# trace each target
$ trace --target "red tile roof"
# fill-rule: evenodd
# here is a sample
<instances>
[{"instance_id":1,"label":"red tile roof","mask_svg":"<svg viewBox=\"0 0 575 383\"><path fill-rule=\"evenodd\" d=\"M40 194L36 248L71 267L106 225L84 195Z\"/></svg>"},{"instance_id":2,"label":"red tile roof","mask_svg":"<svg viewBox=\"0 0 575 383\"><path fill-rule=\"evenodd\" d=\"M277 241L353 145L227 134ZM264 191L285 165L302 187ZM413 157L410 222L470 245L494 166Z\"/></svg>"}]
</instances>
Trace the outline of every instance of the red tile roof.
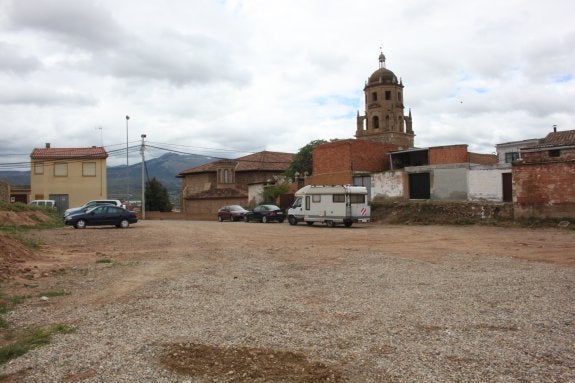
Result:
<instances>
[{"instance_id":1,"label":"red tile roof","mask_svg":"<svg viewBox=\"0 0 575 383\"><path fill-rule=\"evenodd\" d=\"M210 172L215 172L219 168L229 165L235 166L235 172L256 171L275 171L282 172L286 170L292 162L294 155L290 153L263 151L234 159L223 159L188 169L178 174L178 177L183 177L188 174L192 174Z\"/></svg>"},{"instance_id":2,"label":"red tile roof","mask_svg":"<svg viewBox=\"0 0 575 383\"><path fill-rule=\"evenodd\" d=\"M556 146L571 145L575 144L575 130L570 130L566 131L560 131L549 133L545 138L540 141L540 146Z\"/></svg>"},{"instance_id":3,"label":"red tile roof","mask_svg":"<svg viewBox=\"0 0 575 383\"><path fill-rule=\"evenodd\" d=\"M30 157L33 159L74 159L85 158L104 159L108 157L106 150L102 147L92 147L88 148L35 148Z\"/></svg>"}]
</instances>

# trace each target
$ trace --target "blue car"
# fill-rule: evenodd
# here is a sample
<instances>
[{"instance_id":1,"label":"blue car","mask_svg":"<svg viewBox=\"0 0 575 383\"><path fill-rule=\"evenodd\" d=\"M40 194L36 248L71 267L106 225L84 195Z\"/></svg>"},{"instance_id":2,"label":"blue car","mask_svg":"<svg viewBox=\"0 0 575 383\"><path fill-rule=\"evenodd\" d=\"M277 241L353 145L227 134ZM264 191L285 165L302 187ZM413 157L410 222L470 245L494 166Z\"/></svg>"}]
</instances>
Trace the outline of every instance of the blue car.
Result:
<instances>
[{"instance_id":1,"label":"blue car","mask_svg":"<svg viewBox=\"0 0 575 383\"><path fill-rule=\"evenodd\" d=\"M65 219L65 224L72 226L77 229L83 229L89 226L113 225L119 228L128 228L129 225L137 222L137 217L136 213L127 210L121 207L110 205L100 205L87 210L88 211L69 215Z\"/></svg>"}]
</instances>

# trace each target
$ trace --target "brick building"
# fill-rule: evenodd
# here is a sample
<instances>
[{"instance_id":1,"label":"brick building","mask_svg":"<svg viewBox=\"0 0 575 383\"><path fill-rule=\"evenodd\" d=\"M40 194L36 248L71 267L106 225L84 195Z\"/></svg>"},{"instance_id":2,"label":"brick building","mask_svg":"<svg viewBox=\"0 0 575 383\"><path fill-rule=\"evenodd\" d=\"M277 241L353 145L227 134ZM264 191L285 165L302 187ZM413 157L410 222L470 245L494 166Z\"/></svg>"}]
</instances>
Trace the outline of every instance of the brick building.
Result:
<instances>
[{"instance_id":1,"label":"brick building","mask_svg":"<svg viewBox=\"0 0 575 383\"><path fill-rule=\"evenodd\" d=\"M182 207L182 212L199 217L215 217L218 209L225 205L237 204L244 206L258 202L254 196L250 195L250 191L254 186L274 183L274 178L283 173L289 166L293 159L293 154L288 153L264 151L235 159L223 159L189 169L178 174L177 178L183 178L181 195Z\"/></svg>"},{"instance_id":2,"label":"brick building","mask_svg":"<svg viewBox=\"0 0 575 383\"><path fill-rule=\"evenodd\" d=\"M377 142L349 139L345 140L336 141L318 146L313 150L313 170L312 175L306 179L307 183L316 185L327 184L347 184L364 185L361 180L364 177L369 177L370 173L380 172L389 168L389 153L394 150L399 150L401 146L394 144L389 144Z\"/></svg>"},{"instance_id":3,"label":"brick building","mask_svg":"<svg viewBox=\"0 0 575 383\"><path fill-rule=\"evenodd\" d=\"M514 189L515 217L556 217L561 218L566 217L575 218L575 130L549 133L537 146L521 149L521 159L512 163L512 168Z\"/></svg>"}]
</instances>

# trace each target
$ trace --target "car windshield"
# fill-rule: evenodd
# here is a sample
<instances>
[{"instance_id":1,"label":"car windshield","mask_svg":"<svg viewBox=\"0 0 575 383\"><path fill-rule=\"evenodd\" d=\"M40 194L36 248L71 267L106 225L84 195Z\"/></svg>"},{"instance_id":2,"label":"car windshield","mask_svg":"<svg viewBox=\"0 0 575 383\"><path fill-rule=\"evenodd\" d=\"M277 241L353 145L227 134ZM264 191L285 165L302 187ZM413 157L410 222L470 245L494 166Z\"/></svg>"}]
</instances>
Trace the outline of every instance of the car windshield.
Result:
<instances>
[{"instance_id":1,"label":"car windshield","mask_svg":"<svg viewBox=\"0 0 575 383\"><path fill-rule=\"evenodd\" d=\"M233 205L229 207L229 210L234 211L241 211L245 210L240 206L238 205Z\"/></svg>"}]
</instances>

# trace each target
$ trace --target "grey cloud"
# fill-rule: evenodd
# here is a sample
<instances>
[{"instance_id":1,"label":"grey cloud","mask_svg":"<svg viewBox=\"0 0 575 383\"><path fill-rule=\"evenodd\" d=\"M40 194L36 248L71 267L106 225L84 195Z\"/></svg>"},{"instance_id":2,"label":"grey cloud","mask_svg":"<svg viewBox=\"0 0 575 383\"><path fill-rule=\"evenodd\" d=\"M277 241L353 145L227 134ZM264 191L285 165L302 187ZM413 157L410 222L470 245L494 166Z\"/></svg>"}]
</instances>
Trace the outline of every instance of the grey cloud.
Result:
<instances>
[{"instance_id":1,"label":"grey cloud","mask_svg":"<svg viewBox=\"0 0 575 383\"><path fill-rule=\"evenodd\" d=\"M5 72L19 74L24 74L32 72L40 68L42 63L36 58L22 53L14 46L6 43L0 42L0 71Z\"/></svg>"},{"instance_id":2,"label":"grey cloud","mask_svg":"<svg viewBox=\"0 0 575 383\"><path fill-rule=\"evenodd\" d=\"M240 66L235 65L230 49L224 44L218 41L202 35L185 36L174 34L166 34L156 41L138 41L134 40L126 44L120 49L110 51L93 64L117 77L167 81L179 87L190 83L201 84L206 84L223 81L232 83L240 86L250 81L250 75Z\"/></svg>"},{"instance_id":3,"label":"grey cloud","mask_svg":"<svg viewBox=\"0 0 575 383\"><path fill-rule=\"evenodd\" d=\"M44 0L40 2L30 1L13 1L8 9L8 19L13 29L25 28L49 34L62 41L86 49L99 49L114 46L124 33L114 20L111 14L93 2L89 1L65 0Z\"/></svg>"},{"instance_id":4,"label":"grey cloud","mask_svg":"<svg viewBox=\"0 0 575 383\"><path fill-rule=\"evenodd\" d=\"M97 100L91 96L71 91L57 90L41 87L22 87L17 89L10 89L0 90L0 104L5 105L25 105L48 106L63 105L86 106L97 104Z\"/></svg>"}]
</instances>

